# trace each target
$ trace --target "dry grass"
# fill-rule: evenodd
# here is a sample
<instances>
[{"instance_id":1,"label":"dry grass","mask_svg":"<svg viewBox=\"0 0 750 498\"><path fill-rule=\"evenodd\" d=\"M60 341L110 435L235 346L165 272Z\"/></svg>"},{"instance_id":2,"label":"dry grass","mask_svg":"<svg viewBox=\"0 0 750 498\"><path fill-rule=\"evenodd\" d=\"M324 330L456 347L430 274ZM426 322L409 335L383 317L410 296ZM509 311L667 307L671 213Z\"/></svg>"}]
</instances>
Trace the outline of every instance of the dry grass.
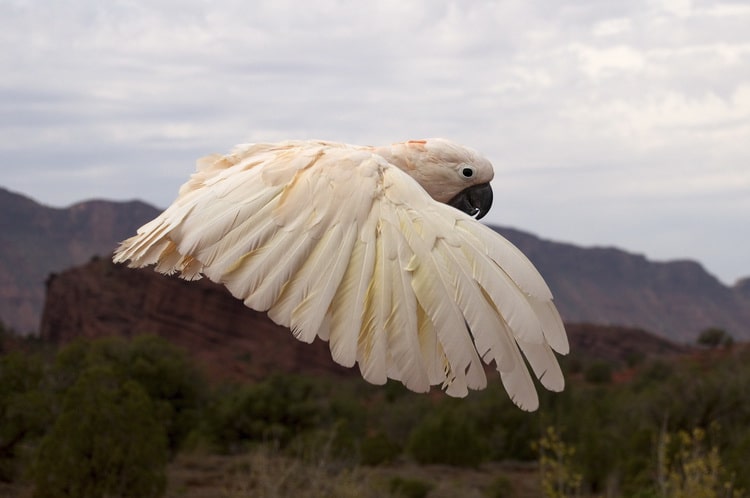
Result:
<instances>
[{"instance_id":1,"label":"dry grass","mask_svg":"<svg viewBox=\"0 0 750 498\"><path fill-rule=\"evenodd\" d=\"M368 475L355 468L337 467L325 461L312 462L286 457L278 452L264 448L259 448L249 453L235 456L227 456L192 454L179 456L170 466L168 498L243 498L247 497L272 498L295 496L306 498L333 496L348 497L370 497L383 496L383 491L373 492L374 488Z\"/></svg>"},{"instance_id":2,"label":"dry grass","mask_svg":"<svg viewBox=\"0 0 750 498\"><path fill-rule=\"evenodd\" d=\"M272 448L260 447L246 454L227 456L202 452L182 453L169 465L166 498L276 498L293 496L303 498L342 497L372 498L394 496L389 492L391 480L396 477L421 481L433 486L427 498L452 498L458 496L469 498L488 498L486 491L494 480L501 476L511 481L514 498L535 498L541 496L536 464L487 463L476 469L459 468L442 465L419 465L412 462L403 462L377 467L352 466L327 458L325 454L316 458L292 458ZM0 483L0 495L4 498L29 498L33 491L29 485Z\"/></svg>"},{"instance_id":3,"label":"dry grass","mask_svg":"<svg viewBox=\"0 0 750 498\"><path fill-rule=\"evenodd\" d=\"M427 497L432 498L455 497L484 498L492 481L503 475L512 483L513 495L520 498L541 496L536 465L521 464L517 465L496 463L486 464L478 469L464 469L440 465L419 465L407 462L375 467L347 466L326 458L302 459L288 457L273 449L259 448L247 454L232 456L222 456L206 454L186 454L179 457L170 465L167 498L275 498L293 496L303 498L336 497L393 497L389 490L390 481L395 477L423 481L433 486Z\"/></svg>"}]
</instances>

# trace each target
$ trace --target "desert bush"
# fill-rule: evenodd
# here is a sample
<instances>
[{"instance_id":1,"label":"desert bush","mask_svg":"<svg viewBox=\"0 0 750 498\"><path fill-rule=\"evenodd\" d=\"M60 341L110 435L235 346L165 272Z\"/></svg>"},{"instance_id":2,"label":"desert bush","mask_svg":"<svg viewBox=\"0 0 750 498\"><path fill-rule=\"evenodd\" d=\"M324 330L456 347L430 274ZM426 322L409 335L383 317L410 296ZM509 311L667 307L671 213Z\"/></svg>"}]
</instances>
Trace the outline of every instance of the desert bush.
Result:
<instances>
[{"instance_id":1,"label":"desert bush","mask_svg":"<svg viewBox=\"0 0 750 498\"><path fill-rule=\"evenodd\" d=\"M675 435L664 433L660 435L658 446L658 467L657 472L659 488L663 497L673 498L737 498L744 496L743 492L735 487L734 477L723 465L718 448L709 442L707 431L701 428L695 428L691 431L680 431Z\"/></svg>"},{"instance_id":2,"label":"desert bush","mask_svg":"<svg viewBox=\"0 0 750 498\"><path fill-rule=\"evenodd\" d=\"M731 347L734 343L734 338L726 330L719 328L714 327L703 330L698 336L696 342L697 344L708 348Z\"/></svg>"},{"instance_id":3,"label":"desert bush","mask_svg":"<svg viewBox=\"0 0 750 498\"><path fill-rule=\"evenodd\" d=\"M35 497L62 498L136 497L145 498L162 496L166 485L167 441L166 434L150 398L139 384L116 373L112 368L96 364L81 372L75 383L65 394L61 411L53 426L43 439L39 448L33 470Z\"/></svg>"},{"instance_id":4,"label":"desert bush","mask_svg":"<svg viewBox=\"0 0 750 498\"><path fill-rule=\"evenodd\" d=\"M251 385L233 386L215 394L213 402L207 413L204 429L207 438L221 451L229 453L246 450L252 443L273 442L284 448L294 438L319 427L325 416L325 406L314 382L301 377L274 375L259 383Z\"/></svg>"},{"instance_id":5,"label":"desert bush","mask_svg":"<svg viewBox=\"0 0 750 498\"><path fill-rule=\"evenodd\" d=\"M549 393L540 391L540 396L543 410L531 413L520 410L510 399L498 379L492 380L485 390L474 393L459 402L460 408L467 422L474 426L474 430L481 435L487 450L487 459L497 461L509 459L531 461L537 456L531 449L531 443L538 438L541 414L554 413L557 400L549 397ZM452 403L456 400L445 400Z\"/></svg>"},{"instance_id":6,"label":"desert bush","mask_svg":"<svg viewBox=\"0 0 750 498\"><path fill-rule=\"evenodd\" d=\"M457 466L475 467L487 459L488 449L483 438L478 432L474 423L450 403L445 403L449 406L441 406L434 412L426 417L423 422L415 427L408 442L408 449L412 456L420 463L442 463Z\"/></svg>"},{"instance_id":7,"label":"desert bush","mask_svg":"<svg viewBox=\"0 0 750 498\"><path fill-rule=\"evenodd\" d=\"M511 498L517 495L516 494L512 482L506 476L500 475L493 479L487 487L483 491L483 495L488 498Z\"/></svg>"},{"instance_id":8,"label":"desert bush","mask_svg":"<svg viewBox=\"0 0 750 498\"><path fill-rule=\"evenodd\" d=\"M120 376L134 381L142 387L153 403L160 420L166 429L170 449L173 453L177 451L187 436L197 425L201 416L200 411L205 403L207 389L204 380L199 372L190 362L185 353L161 337L144 335L129 340L117 337L89 340L76 340L62 348L57 355L50 375L52 387L60 399L85 370L93 366L105 366Z\"/></svg>"},{"instance_id":9,"label":"desert bush","mask_svg":"<svg viewBox=\"0 0 750 498\"><path fill-rule=\"evenodd\" d=\"M382 433L379 432L366 437L362 440L360 449L361 455L360 460L363 465L377 465L394 461L400 455L402 450L401 446Z\"/></svg>"},{"instance_id":10,"label":"desert bush","mask_svg":"<svg viewBox=\"0 0 750 498\"><path fill-rule=\"evenodd\" d=\"M541 488L547 498L564 498L568 496L579 496L582 483L584 477L576 468L574 457L576 452L575 447L563 441L557 430L550 425L534 445L539 452L539 463L541 478Z\"/></svg>"},{"instance_id":11,"label":"desert bush","mask_svg":"<svg viewBox=\"0 0 750 498\"><path fill-rule=\"evenodd\" d=\"M11 481L17 478L22 461L26 455L22 454L25 445L43 435L52 418L50 398L43 388L45 372L43 363L39 357L18 352L13 352L0 357L0 481Z\"/></svg>"},{"instance_id":12,"label":"desert bush","mask_svg":"<svg viewBox=\"0 0 750 498\"><path fill-rule=\"evenodd\" d=\"M604 361L594 361L584 369L584 379L588 382L598 384L610 383L612 380L612 366Z\"/></svg>"},{"instance_id":13,"label":"desert bush","mask_svg":"<svg viewBox=\"0 0 750 498\"><path fill-rule=\"evenodd\" d=\"M400 477L397 476L390 479L389 484L389 489L393 496L405 498L425 498L433 487L431 483L416 479Z\"/></svg>"}]
</instances>

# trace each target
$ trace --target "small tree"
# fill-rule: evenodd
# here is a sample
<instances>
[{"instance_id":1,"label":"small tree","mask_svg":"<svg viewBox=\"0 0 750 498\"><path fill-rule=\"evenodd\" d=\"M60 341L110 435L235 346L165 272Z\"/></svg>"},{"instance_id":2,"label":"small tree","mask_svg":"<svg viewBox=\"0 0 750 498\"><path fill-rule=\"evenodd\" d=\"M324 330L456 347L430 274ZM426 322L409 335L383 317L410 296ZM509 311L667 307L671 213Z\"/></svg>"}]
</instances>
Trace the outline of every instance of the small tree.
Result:
<instances>
[{"instance_id":1,"label":"small tree","mask_svg":"<svg viewBox=\"0 0 750 498\"><path fill-rule=\"evenodd\" d=\"M603 361L594 361L584 370L584 379L588 382L598 384L606 384L612 382L612 369L611 365Z\"/></svg>"},{"instance_id":2,"label":"small tree","mask_svg":"<svg viewBox=\"0 0 750 498\"><path fill-rule=\"evenodd\" d=\"M86 369L93 365L106 365L118 376L135 381L145 392L153 403L162 425L166 428L170 451L175 453L191 431L197 426L200 410L206 394L205 384L198 371L192 366L185 353L159 336L143 335L130 339L115 337L74 341L60 350L56 356L52 377L55 390L63 395Z\"/></svg>"},{"instance_id":3,"label":"small tree","mask_svg":"<svg viewBox=\"0 0 750 498\"><path fill-rule=\"evenodd\" d=\"M254 443L271 441L284 448L295 438L312 431L321 426L325 412L324 403L316 385L309 379L292 376L274 375L257 384L234 387L218 396L206 415L205 430L209 439L222 451L230 453L243 450Z\"/></svg>"},{"instance_id":4,"label":"small tree","mask_svg":"<svg viewBox=\"0 0 750 498\"><path fill-rule=\"evenodd\" d=\"M167 440L164 428L158 422L153 403L140 385L116 374L110 366L96 365L85 369L65 396L60 413L51 429L41 442L34 467L35 497L60 498L136 497L141 498L157 497L163 495L166 484Z\"/></svg>"},{"instance_id":5,"label":"small tree","mask_svg":"<svg viewBox=\"0 0 750 498\"><path fill-rule=\"evenodd\" d=\"M669 434L662 432L657 448L658 458L658 482L662 496L670 498L737 498L743 496L742 491L735 489L732 478L727 478L727 472L723 465L717 446L709 445L706 439L706 431L700 428L696 428L691 432L679 431L674 442ZM669 451L671 445L673 450Z\"/></svg>"},{"instance_id":6,"label":"small tree","mask_svg":"<svg viewBox=\"0 0 750 498\"><path fill-rule=\"evenodd\" d=\"M476 467L486 459L488 454L488 449L484 440L479 434L473 421L457 410L448 407L430 415L414 429L410 437L408 446L410 452L419 463L442 463L457 466Z\"/></svg>"},{"instance_id":7,"label":"small tree","mask_svg":"<svg viewBox=\"0 0 750 498\"><path fill-rule=\"evenodd\" d=\"M696 341L698 345L704 346L709 348L728 347L732 346L734 342L734 338L727 332L724 329L713 327L704 330L700 333Z\"/></svg>"},{"instance_id":8,"label":"small tree","mask_svg":"<svg viewBox=\"0 0 750 498\"><path fill-rule=\"evenodd\" d=\"M580 496L582 481L582 475L575 470L572 459L575 454L575 448L563 441L554 427L550 426L534 446L539 452L539 460L542 489L547 498L564 498L570 496Z\"/></svg>"},{"instance_id":9,"label":"small tree","mask_svg":"<svg viewBox=\"0 0 750 498\"><path fill-rule=\"evenodd\" d=\"M44 375L43 362L36 356L15 352L0 356L0 481L11 481L16 478L18 470L22 467L21 460L26 456L24 450L28 443L41 437L48 426L52 415L50 398L40 386Z\"/></svg>"}]
</instances>

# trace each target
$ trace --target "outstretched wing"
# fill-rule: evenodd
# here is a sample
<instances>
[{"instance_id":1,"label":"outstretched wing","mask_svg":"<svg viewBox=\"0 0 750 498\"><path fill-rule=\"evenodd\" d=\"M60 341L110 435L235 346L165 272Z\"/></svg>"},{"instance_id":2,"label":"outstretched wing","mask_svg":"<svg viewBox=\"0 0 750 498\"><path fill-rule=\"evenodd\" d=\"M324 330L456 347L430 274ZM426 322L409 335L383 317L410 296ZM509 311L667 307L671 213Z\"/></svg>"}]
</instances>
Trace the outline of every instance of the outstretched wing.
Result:
<instances>
[{"instance_id":1,"label":"outstretched wing","mask_svg":"<svg viewBox=\"0 0 750 498\"><path fill-rule=\"evenodd\" d=\"M227 156L212 156L199 161L198 169L169 208L119 247L114 260L137 267L155 264L158 271L193 279L203 275L223 284L249 307L267 312L274 321L291 329L297 339L311 343L316 336L328 341L334 361L349 367L357 363L365 380L382 385L389 377L401 381L411 390L423 392L440 383L451 396L462 396L487 384L482 361L495 363L508 394L521 408L533 411L539 403L523 354L546 389L562 390L563 378L553 351L568 352L566 335L549 290L532 264L503 237L456 209L433 200L415 180L368 149L318 142L243 145Z\"/></svg>"}]
</instances>

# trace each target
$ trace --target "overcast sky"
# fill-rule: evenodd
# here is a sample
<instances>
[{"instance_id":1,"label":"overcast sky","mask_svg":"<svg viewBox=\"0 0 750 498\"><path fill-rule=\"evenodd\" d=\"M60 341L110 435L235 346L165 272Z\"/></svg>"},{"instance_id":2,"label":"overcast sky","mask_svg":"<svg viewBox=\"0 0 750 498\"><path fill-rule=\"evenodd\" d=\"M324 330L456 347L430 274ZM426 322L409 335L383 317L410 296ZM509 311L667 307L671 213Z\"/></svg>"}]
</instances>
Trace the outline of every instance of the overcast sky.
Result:
<instances>
[{"instance_id":1,"label":"overcast sky","mask_svg":"<svg viewBox=\"0 0 750 498\"><path fill-rule=\"evenodd\" d=\"M484 153L496 166L495 205L487 219L492 223L519 228L549 239L584 245L613 245L658 260L695 259L727 284L750 273L750 1L631 0L395 1L366 1L85 0L0 0L0 185L58 207L89 198L138 199L166 208L202 154L228 151L235 143L309 137L369 145L438 135L462 142Z\"/></svg>"}]
</instances>

